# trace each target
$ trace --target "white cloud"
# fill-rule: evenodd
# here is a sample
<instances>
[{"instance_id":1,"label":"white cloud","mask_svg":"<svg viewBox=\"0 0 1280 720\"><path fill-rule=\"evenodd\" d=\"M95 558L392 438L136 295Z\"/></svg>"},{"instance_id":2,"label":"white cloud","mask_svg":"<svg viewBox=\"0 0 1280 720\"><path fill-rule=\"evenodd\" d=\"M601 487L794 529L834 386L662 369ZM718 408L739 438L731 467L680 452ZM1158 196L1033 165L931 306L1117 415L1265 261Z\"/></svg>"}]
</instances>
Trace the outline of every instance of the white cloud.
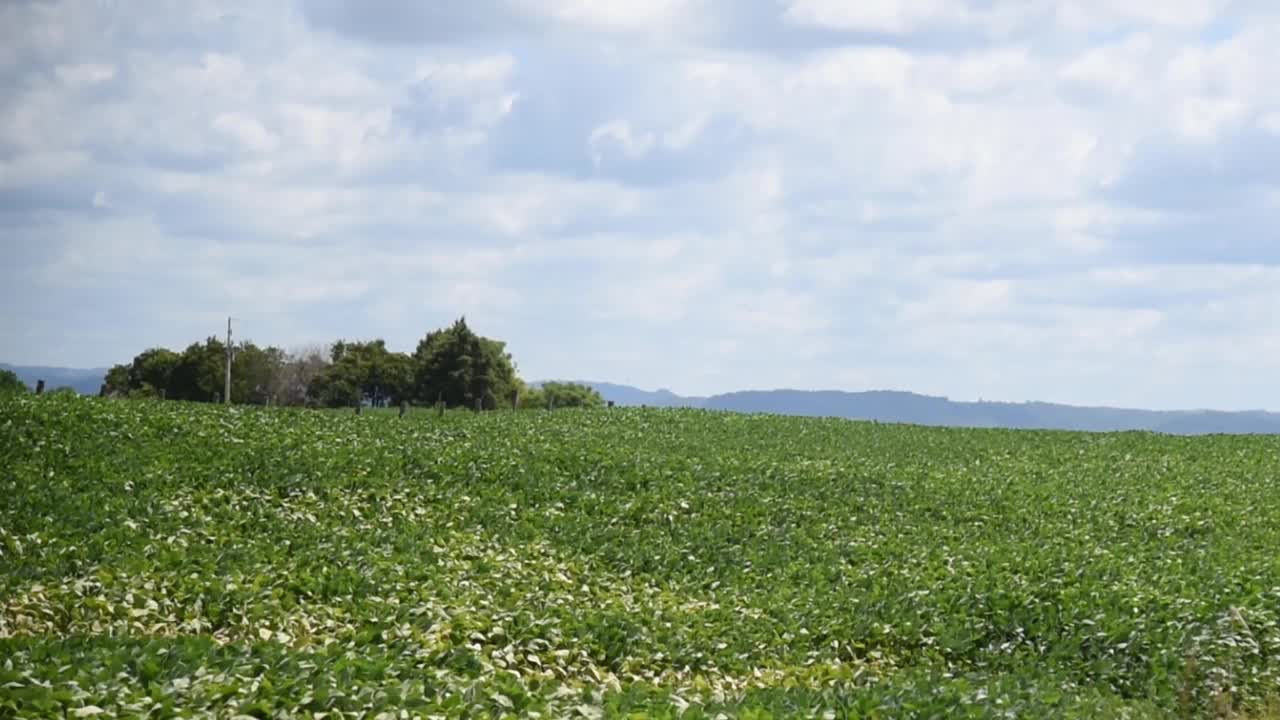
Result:
<instances>
[{"instance_id":1,"label":"white cloud","mask_svg":"<svg viewBox=\"0 0 1280 720\"><path fill-rule=\"evenodd\" d=\"M69 181L85 171L90 165L90 158L86 153L74 150L53 150L22 153L11 160L0 160L0 190L12 190L33 185L41 185L63 181Z\"/></svg>"},{"instance_id":2,"label":"white cloud","mask_svg":"<svg viewBox=\"0 0 1280 720\"><path fill-rule=\"evenodd\" d=\"M1245 105L1240 101L1232 99L1189 98L1179 103L1175 111L1175 124L1180 133L1189 139L1201 141L1213 139L1225 128L1242 118L1246 111Z\"/></svg>"},{"instance_id":3,"label":"white cloud","mask_svg":"<svg viewBox=\"0 0 1280 720\"><path fill-rule=\"evenodd\" d=\"M228 135L242 145L245 149L259 153L272 151L278 144L278 138L264 127L257 119L238 113L222 113L213 119L211 124L213 128Z\"/></svg>"},{"instance_id":4,"label":"white cloud","mask_svg":"<svg viewBox=\"0 0 1280 720\"><path fill-rule=\"evenodd\" d=\"M1131 98L1149 91L1151 79L1147 74L1153 60L1153 41L1150 35L1136 32L1119 42L1090 48L1066 63L1060 74L1064 81L1087 90L1098 91L1118 99Z\"/></svg>"},{"instance_id":5,"label":"white cloud","mask_svg":"<svg viewBox=\"0 0 1280 720\"><path fill-rule=\"evenodd\" d=\"M930 289L926 299L904 303L897 316L909 324L919 320L960 319L1007 312L1014 301L1012 282L1003 279L982 281L962 280L950 280Z\"/></svg>"},{"instance_id":6,"label":"white cloud","mask_svg":"<svg viewBox=\"0 0 1280 720\"><path fill-rule=\"evenodd\" d=\"M1209 24L1228 4L1226 0L1169 0L1159 3L1113 3L1106 0L1065 0L1056 5L1056 19L1065 30L1072 32L1104 32L1133 25L1146 27L1167 28L1178 30L1193 30Z\"/></svg>"},{"instance_id":7,"label":"white cloud","mask_svg":"<svg viewBox=\"0 0 1280 720\"><path fill-rule=\"evenodd\" d=\"M1173 405L1258 405L1260 392L1202 372L1207 365L1268 388L1260 357L1274 350L1280 239L1270 221L1280 203L1280 91L1271 78L1280 50L1280 12L1263 5L1191 0L1146 6L1079 0L1064 3L792 0L533 3L528 0L482 0L464 6L313 0L276 4L192 2L138 14L70 1L0 4L0 27L24 29L0 41L0 240L11 253L0 301L29 308L29 297L87 327L102 323L85 294L113 295L134 332L72 346L66 324L34 316L0 360L92 365L121 361L149 343L185 344L226 312L245 317L256 338L283 344L373 332L406 349L426 330L465 312L487 332L509 340L528 376L595 377L699 393L748 387L900 387L955 396Z\"/></svg>"},{"instance_id":8,"label":"white cloud","mask_svg":"<svg viewBox=\"0 0 1280 720\"><path fill-rule=\"evenodd\" d=\"M629 158L638 158L647 154L657 141L652 133L635 132L628 121L612 121L599 126L591 132L588 141L593 151L593 159L598 168L602 161L601 156L605 147L612 146L618 148Z\"/></svg>"},{"instance_id":9,"label":"white cloud","mask_svg":"<svg viewBox=\"0 0 1280 720\"><path fill-rule=\"evenodd\" d=\"M687 17L690 3L685 0L612 0L608 2L598 2L594 0L567 0L543 6L535 3L537 10L546 12L558 20L609 30L649 30L670 28L676 22Z\"/></svg>"},{"instance_id":10,"label":"white cloud","mask_svg":"<svg viewBox=\"0 0 1280 720\"><path fill-rule=\"evenodd\" d=\"M786 20L795 23L872 32L903 33L928 25L954 24L964 20L967 15L963 4L941 0L867 0L863 2L851 3L838 0L789 0L784 15Z\"/></svg>"},{"instance_id":11,"label":"white cloud","mask_svg":"<svg viewBox=\"0 0 1280 720\"><path fill-rule=\"evenodd\" d=\"M710 299L712 293L717 291L721 278L721 272L712 265L696 265L681 267L668 262L642 273L630 272L624 277L611 277L601 290L605 303L591 308L592 314L609 321L636 321L660 325L684 320L691 312L698 312L703 301Z\"/></svg>"},{"instance_id":12,"label":"white cloud","mask_svg":"<svg viewBox=\"0 0 1280 720\"><path fill-rule=\"evenodd\" d=\"M116 67L108 64L85 63L73 65L58 65L54 70L60 80L66 85L74 88L101 83L116 77Z\"/></svg>"}]
</instances>

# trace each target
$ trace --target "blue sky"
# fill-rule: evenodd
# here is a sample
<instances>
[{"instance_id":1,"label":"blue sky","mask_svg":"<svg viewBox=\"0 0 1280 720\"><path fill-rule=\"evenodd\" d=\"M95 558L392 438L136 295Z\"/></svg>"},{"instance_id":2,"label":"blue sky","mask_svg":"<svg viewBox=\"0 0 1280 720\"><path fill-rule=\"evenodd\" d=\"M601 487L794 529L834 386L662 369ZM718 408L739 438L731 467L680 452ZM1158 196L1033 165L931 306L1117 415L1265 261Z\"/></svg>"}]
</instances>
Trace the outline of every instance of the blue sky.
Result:
<instances>
[{"instance_id":1,"label":"blue sky","mask_svg":"<svg viewBox=\"0 0 1280 720\"><path fill-rule=\"evenodd\" d=\"M698 394L750 388L907 389L964 399L1043 400L1137 406L1280 409L1280 90L1280 5L1257 1L968 0L475 0L465 3L317 0L260 3L78 1L0 3L0 303L0 361L91 367L125 361L149 345L179 347L218 331L233 314L242 337L290 348L328 340L382 337L399 350L463 313L481 333L507 340L523 376L600 379Z\"/></svg>"}]
</instances>

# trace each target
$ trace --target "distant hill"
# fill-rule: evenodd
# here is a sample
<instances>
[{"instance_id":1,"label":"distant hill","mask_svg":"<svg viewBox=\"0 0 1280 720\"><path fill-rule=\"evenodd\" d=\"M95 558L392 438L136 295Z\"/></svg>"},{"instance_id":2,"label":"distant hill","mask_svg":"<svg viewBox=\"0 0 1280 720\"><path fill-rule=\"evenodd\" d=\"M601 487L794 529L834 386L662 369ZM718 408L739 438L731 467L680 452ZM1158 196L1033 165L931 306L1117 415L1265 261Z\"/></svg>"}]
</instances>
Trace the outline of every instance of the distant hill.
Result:
<instances>
[{"instance_id":1,"label":"distant hill","mask_svg":"<svg viewBox=\"0 0 1280 720\"><path fill-rule=\"evenodd\" d=\"M13 371L25 384L34 389L38 380L45 380L46 390L50 391L62 387L71 387L81 394L97 395L108 371L106 368L81 369L73 368L34 366L16 366L0 362L0 369Z\"/></svg>"},{"instance_id":2,"label":"distant hill","mask_svg":"<svg viewBox=\"0 0 1280 720\"><path fill-rule=\"evenodd\" d=\"M1280 433L1280 414L1263 412L1163 411L1099 407L1082 407L1039 402L1016 403L994 402L957 402L944 398L897 391L858 392L775 390L730 393L709 398L704 407L720 410L834 417L927 425L1096 431L1144 430L1176 434L1230 433L1235 434Z\"/></svg>"},{"instance_id":3,"label":"distant hill","mask_svg":"<svg viewBox=\"0 0 1280 720\"><path fill-rule=\"evenodd\" d=\"M1184 414L1159 426L1158 431L1173 434L1280 434L1280 414L1254 411L1233 413L1206 411Z\"/></svg>"},{"instance_id":4,"label":"distant hill","mask_svg":"<svg viewBox=\"0 0 1280 720\"><path fill-rule=\"evenodd\" d=\"M899 391L879 391L857 392L784 390L734 392L706 397L682 397L666 391L651 392L623 385L585 381L608 399L620 405L678 406L737 412L829 417L927 425L1024 429L1055 429L1105 432L1112 431L1143 430L1174 434L1280 434L1280 413L1261 412L1169 411L1076 406L1040 402L1013 403L1001 402L957 402L946 398Z\"/></svg>"},{"instance_id":5,"label":"distant hill","mask_svg":"<svg viewBox=\"0 0 1280 720\"><path fill-rule=\"evenodd\" d=\"M625 385L595 381L566 381L587 385L598 391L606 401L611 401L620 406L679 407L687 407L698 408L703 406L708 398L679 396L666 389L649 391ZM547 381L540 381L531 385L538 386Z\"/></svg>"}]
</instances>

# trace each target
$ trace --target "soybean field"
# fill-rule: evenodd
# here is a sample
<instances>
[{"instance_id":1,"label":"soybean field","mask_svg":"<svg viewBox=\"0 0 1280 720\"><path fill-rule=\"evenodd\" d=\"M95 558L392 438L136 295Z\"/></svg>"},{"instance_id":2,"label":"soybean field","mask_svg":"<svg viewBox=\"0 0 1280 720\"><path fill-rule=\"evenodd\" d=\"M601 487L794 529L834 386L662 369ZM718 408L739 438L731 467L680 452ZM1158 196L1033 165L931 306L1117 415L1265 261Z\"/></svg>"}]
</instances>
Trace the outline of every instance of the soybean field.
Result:
<instances>
[{"instance_id":1,"label":"soybean field","mask_svg":"<svg viewBox=\"0 0 1280 720\"><path fill-rule=\"evenodd\" d=\"M953 429L679 410L638 409L361 414L65 397L0 398L0 718L461 718L465 717L702 718L1061 718L1271 717L1280 693L1280 439Z\"/></svg>"}]
</instances>

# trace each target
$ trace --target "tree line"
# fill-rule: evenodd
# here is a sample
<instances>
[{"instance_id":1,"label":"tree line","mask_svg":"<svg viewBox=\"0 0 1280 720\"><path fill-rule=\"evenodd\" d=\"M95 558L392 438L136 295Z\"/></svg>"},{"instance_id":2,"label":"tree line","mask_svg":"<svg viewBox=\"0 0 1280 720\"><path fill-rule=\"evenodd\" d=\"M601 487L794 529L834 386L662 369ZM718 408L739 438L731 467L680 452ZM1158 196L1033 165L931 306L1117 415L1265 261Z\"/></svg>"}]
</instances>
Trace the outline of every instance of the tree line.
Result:
<instances>
[{"instance_id":1,"label":"tree line","mask_svg":"<svg viewBox=\"0 0 1280 720\"><path fill-rule=\"evenodd\" d=\"M392 352L381 338L369 341L340 341L289 353L274 346L260 347L246 340L232 345L231 398L234 403L322 407L397 406L403 403L489 409L510 407L514 397L522 408L565 407L599 407L605 402L591 387L570 383L546 383L536 388L528 385L517 375L515 363L504 342L476 334L462 317L448 327L428 332L412 353ZM111 367L105 379L105 393L118 397L149 397L200 402L222 401L227 344L213 336L179 351L158 347L145 350L128 363Z\"/></svg>"}]
</instances>

